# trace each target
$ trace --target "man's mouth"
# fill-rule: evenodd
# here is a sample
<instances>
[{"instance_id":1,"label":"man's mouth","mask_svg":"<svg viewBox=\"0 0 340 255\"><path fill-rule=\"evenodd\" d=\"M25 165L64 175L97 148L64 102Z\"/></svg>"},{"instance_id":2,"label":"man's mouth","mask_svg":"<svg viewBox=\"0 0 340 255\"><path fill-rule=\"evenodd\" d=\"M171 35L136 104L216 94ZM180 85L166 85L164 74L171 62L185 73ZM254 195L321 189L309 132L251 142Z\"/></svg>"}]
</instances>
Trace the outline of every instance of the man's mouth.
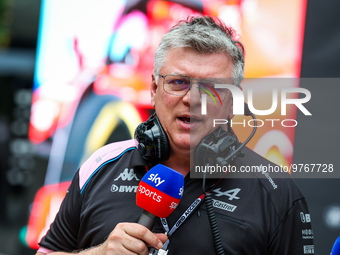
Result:
<instances>
[{"instance_id":1,"label":"man's mouth","mask_svg":"<svg viewBox=\"0 0 340 255\"><path fill-rule=\"evenodd\" d=\"M187 124L191 124L192 123L200 121L199 120L195 118L183 117L179 117L180 120Z\"/></svg>"}]
</instances>

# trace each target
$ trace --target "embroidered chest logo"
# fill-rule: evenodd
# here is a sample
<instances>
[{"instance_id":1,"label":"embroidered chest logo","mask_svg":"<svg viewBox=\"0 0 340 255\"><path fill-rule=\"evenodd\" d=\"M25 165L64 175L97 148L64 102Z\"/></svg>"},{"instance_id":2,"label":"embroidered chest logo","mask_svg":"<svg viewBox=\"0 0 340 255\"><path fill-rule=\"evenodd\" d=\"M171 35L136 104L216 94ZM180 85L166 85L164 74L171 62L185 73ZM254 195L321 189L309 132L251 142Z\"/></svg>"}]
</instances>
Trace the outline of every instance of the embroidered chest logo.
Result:
<instances>
[{"instance_id":1,"label":"embroidered chest logo","mask_svg":"<svg viewBox=\"0 0 340 255\"><path fill-rule=\"evenodd\" d=\"M238 194L241 190L240 188L237 188L225 191L221 191L221 188L216 189L212 190L215 194L213 194L217 197L220 197L225 196L229 198L227 199L231 201L235 199L237 200L241 198L237 196ZM220 209L231 212L234 212L237 207L237 206L219 200L213 199L213 206Z\"/></svg>"},{"instance_id":2,"label":"embroidered chest logo","mask_svg":"<svg viewBox=\"0 0 340 255\"><path fill-rule=\"evenodd\" d=\"M309 223L311 222L311 218L309 213L308 215L306 212L306 214L302 212L300 212L300 216L302 224L303 223Z\"/></svg>"},{"instance_id":3,"label":"embroidered chest logo","mask_svg":"<svg viewBox=\"0 0 340 255\"><path fill-rule=\"evenodd\" d=\"M132 167L130 170L127 168L123 171L125 172L120 173L120 175L116 178L113 180L116 181L120 179L124 181L130 181L134 179L137 181L139 181L139 180L135 173L134 174L134 170Z\"/></svg>"},{"instance_id":4,"label":"embroidered chest logo","mask_svg":"<svg viewBox=\"0 0 340 255\"><path fill-rule=\"evenodd\" d=\"M139 179L136 175L133 168L127 169L129 168L125 168L125 170L119 174L119 176L113 180L116 181L120 180L123 181L131 181L135 180L136 181L140 181ZM111 187L111 192L116 193L114 192L127 193L136 193L137 191L138 185L120 185L112 184Z\"/></svg>"},{"instance_id":5,"label":"embroidered chest logo","mask_svg":"<svg viewBox=\"0 0 340 255\"><path fill-rule=\"evenodd\" d=\"M225 191L226 192L219 191L222 189L221 188L215 189L212 191L216 193L215 195L216 197L227 196L229 200L238 199L240 199L240 197L237 197L237 194L242 190L239 188L237 188Z\"/></svg>"}]
</instances>

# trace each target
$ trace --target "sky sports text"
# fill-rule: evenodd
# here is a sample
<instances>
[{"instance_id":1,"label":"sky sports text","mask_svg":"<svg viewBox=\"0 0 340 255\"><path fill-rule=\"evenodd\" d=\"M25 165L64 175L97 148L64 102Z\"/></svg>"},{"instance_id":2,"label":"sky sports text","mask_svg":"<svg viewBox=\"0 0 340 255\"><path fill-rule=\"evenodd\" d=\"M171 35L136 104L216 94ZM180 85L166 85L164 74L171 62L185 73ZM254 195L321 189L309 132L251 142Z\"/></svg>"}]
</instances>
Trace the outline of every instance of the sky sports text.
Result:
<instances>
[{"instance_id":1,"label":"sky sports text","mask_svg":"<svg viewBox=\"0 0 340 255\"><path fill-rule=\"evenodd\" d=\"M149 189L145 187L141 184L138 187L138 192L142 195L144 194L146 196L153 199L154 200L159 203L162 202L162 196L158 194L157 193L156 191L152 191ZM178 204L174 202L171 202L171 203L169 207L173 210L177 207Z\"/></svg>"},{"instance_id":2,"label":"sky sports text","mask_svg":"<svg viewBox=\"0 0 340 255\"><path fill-rule=\"evenodd\" d=\"M147 179L149 180L154 183L155 183L156 188L157 187L164 182L165 182L165 180L161 180L161 179L162 178L158 177L158 173L156 174L150 174L149 178Z\"/></svg>"},{"instance_id":3,"label":"sky sports text","mask_svg":"<svg viewBox=\"0 0 340 255\"><path fill-rule=\"evenodd\" d=\"M144 194L146 196L151 198L157 202L161 202L162 198L162 196L158 195L156 191L152 191L140 184L138 188L138 192L142 195Z\"/></svg>"},{"instance_id":4,"label":"sky sports text","mask_svg":"<svg viewBox=\"0 0 340 255\"><path fill-rule=\"evenodd\" d=\"M280 92L281 92L281 115L283 116L287 115L287 105L295 105L303 114L307 116L313 115L305 108L304 104L310 101L311 97L310 91L304 88L296 87L292 87L290 88L282 88ZM244 92L240 88L233 85L225 84L215 84L214 87L218 89L227 89L231 92L233 99L233 115L244 115L245 111L244 106L245 99ZM247 91L247 97L248 105L249 109L253 114L262 116L269 115L275 112L278 106L278 89L273 87L272 92L272 104L269 109L261 110L255 108L253 101L253 92L250 87ZM298 124L296 120L292 119L286 119L282 120L278 119L267 119L263 120L257 119L256 127L261 127L268 123L273 127L278 121L284 127L294 127ZM203 93L201 95L201 114L206 116L207 112L207 94ZM217 125L227 124L229 120L223 119L214 119L214 126ZM251 120L246 123L251 127L255 127L255 120ZM246 127L245 119L243 122L234 123L230 120L229 124L241 124ZM287 94L293 94L298 95L293 98L289 98ZM216 101L214 100L215 105L217 105ZM210 95L213 99L213 95Z\"/></svg>"}]
</instances>

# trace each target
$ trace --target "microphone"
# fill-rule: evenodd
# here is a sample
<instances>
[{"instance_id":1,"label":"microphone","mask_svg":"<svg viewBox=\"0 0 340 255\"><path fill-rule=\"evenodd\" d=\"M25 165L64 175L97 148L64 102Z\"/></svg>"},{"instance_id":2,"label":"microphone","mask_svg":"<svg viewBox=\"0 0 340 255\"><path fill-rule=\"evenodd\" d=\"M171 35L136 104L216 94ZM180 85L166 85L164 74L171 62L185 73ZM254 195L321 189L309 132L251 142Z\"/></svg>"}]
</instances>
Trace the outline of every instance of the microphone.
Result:
<instances>
[{"instance_id":1,"label":"microphone","mask_svg":"<svg viewBox=\"0 0 340 255\"><path fill-rule=\"evenodd\" d=\"M340 235L336 240L334 244L330 255L340 255Z\"/></svg>"},{"instance_id":2,"label":"microphone","mask_svg":"<svg viewBox=\"0 0 340 255\"><path fill-rule=\"evenodd\" d=\"M184 183L184 179L183 175L172 169L161 164L157 164L146 173L140 182L137 191L136 198L136 202L138 206L144 209L143 213L138 222L140 224L150 229L152 228L156 217L165 218L170 215L177 206L183 194Z\"/></svg>"}]
</instances>

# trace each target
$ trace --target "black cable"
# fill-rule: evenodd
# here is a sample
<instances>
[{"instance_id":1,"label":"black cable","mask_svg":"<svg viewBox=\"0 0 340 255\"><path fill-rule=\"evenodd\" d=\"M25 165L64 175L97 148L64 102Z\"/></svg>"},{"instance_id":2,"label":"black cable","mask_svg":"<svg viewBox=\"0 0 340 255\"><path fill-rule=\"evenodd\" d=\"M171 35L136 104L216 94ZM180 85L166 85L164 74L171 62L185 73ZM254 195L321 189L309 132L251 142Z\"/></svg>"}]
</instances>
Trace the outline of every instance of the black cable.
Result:
<instances>
[{"instance_id":1,"label":"black cable","mask_svg":"<svg viewBox=\"0 0 340 255\"><path fill-rule=\"evenodd\" d=\"M215 252L218 255L224 255L224 250L221 239L215 213L213 206L213 202L212 195L210 192L206 192L206 174L205 172L203 179L202 188L205 195L204 199L206 207L209 223L213 239L214 244ZM210 164L208 163L205 165L207 166Z\"/></svg>"},{"instance_id":2,"label":"black cable","mask_svg":"<svg viewBox=\"0 0 340 255\"><path fill-rule=\"evenodd\" d=\"M208 218L213 238L215 251L217 255L225 255L224 250L221 239L215 213L213 206L213 202L212 195L210 192L206 192L208 193L205 193L205 201Z\"/></svg>"},{"instance_id":3,"label":"black cable","mask_svg":"<svg viewBox=\"0 0 340 255\"><path fill-rule=\"evenodd\" d=\"M230 163L228 162L231 158L232 159L240 153L240 152L250 140L254 135L257 129L257 121L255 115L249 111L248 116L250 115L253 119L254 121L254 125L253 129L251 133L245 141L245 142L240 145L237 149L226 158L218 157L216 160L217 164L222 165L227 165Z\"/></svg>"},{"instance_id":4,"label":"black cable","mask_svg":"<svg viewBox=\"0 0 340 255\"><path fill-rule=\"evenodd\" d=\"M224 250L221 239L214 209L213 204L212 194L210 192L206 192L205 181L206 183L206 172L203 178L202 188L205 195L205 198L204 198L210 226L212 234L214 245L215 251L217 255L225 255ZM253 117L254 123L254 127L251 133L247 139L234 151L227 158L219 157L216 160L219 165L229 165L229 160L233 160L235 156L236 157L241 153L241 149L245 147L245 146L255 134L257 127L257 121L255 115L249 111L247 104L245 104L245 115ZM209 166L209 163L205 163L206 167Z\"/></svg>"}]
</instances>

